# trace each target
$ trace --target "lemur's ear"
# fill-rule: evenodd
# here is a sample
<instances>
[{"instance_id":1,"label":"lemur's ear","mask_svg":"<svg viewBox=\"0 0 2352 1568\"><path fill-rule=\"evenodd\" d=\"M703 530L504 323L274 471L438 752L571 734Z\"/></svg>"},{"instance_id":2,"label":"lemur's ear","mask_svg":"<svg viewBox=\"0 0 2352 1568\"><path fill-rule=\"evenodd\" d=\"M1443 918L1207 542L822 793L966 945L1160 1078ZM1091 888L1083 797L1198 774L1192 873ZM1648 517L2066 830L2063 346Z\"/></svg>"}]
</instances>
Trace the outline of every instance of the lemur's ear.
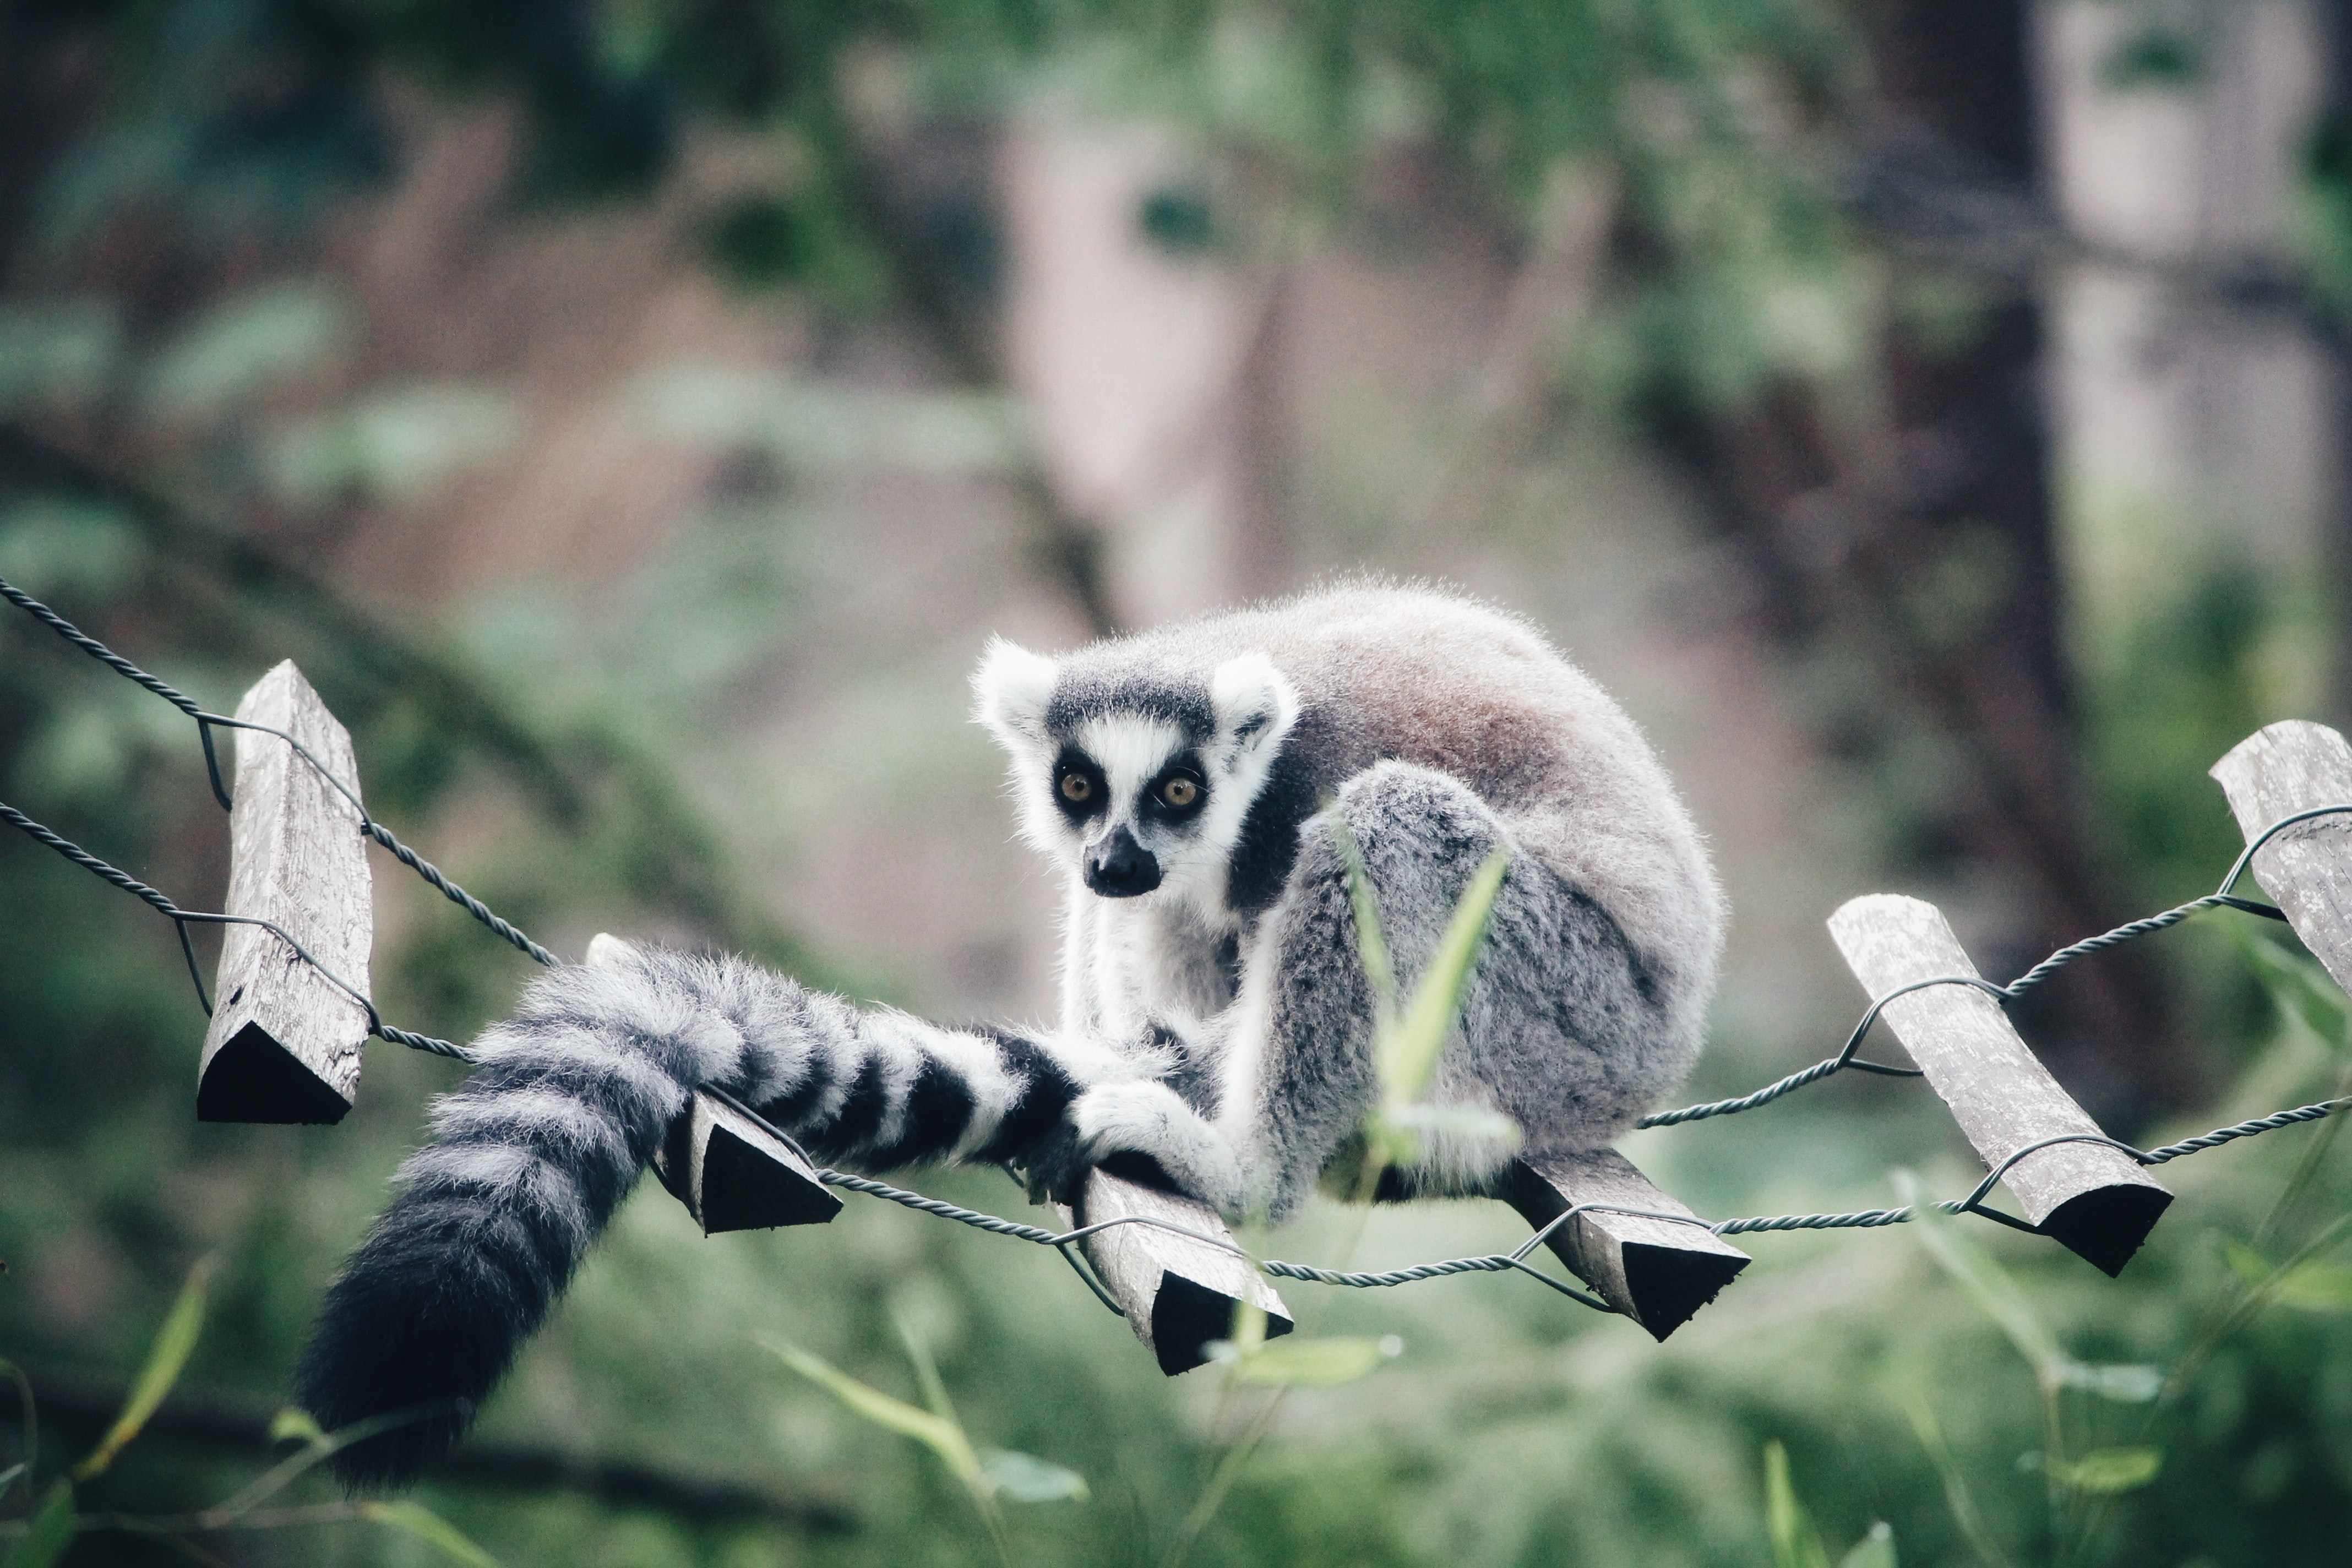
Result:
<instances>
[{"instance_id":1,"label":"lemur's ear","mask_svg":"<svg viewBox=\"0 0 2352 1568\"><path fill-rule=\"evenodd\" d=\"M1045 741L1045 716L1057 679L1055 662L1001 637L992 638L971 681L975 698L975 717L1008 749L1042 744Z\"/></svg>"},{"instance_id":2,"label":"lemur's ear","mask_svg":"<svg viewBox=\"0 0 2352 1568\"><path fill-rule=\"evenodd\" d=\"M1287 731L1297 715L1298 700L1294 688L1264 653L1238 656L1217 666L1211 678L1211 696L1221 732L1232 738L1240 752L1251 752L1277 743Z\"/></svg>"}]
</instances>

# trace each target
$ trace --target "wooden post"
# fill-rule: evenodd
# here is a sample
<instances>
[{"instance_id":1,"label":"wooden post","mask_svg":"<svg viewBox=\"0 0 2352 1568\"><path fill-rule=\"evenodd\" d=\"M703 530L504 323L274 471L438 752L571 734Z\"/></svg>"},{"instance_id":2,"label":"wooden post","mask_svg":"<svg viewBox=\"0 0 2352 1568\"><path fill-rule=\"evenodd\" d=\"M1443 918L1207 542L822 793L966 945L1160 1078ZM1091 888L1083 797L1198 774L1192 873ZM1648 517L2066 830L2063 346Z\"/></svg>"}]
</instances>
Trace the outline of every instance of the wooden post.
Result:
<instances>
[{"instance_id":1,"label":"wooden post","mask_svg":"<svg viewBox=\"0 0 2352 1568\"><path fill-rule=\"evenodd\" d=\"M1990 1168L2043 1139L2100 1131L2029 1050L1999 1005L1974 986L1929 986L1889 1001L1883 1014ZM2123 1152L2101 1143L2061 1142L2023 1156L2002 1177L2032 1223L2111 1276L2119 1274L2173 1197ZM1893 895L1872 895L1850 900L1828 922L1834 940L1874 1001L1918 979L1978 973L1938 910L1922 900Z\"/></svg>"},{"instance_id":2,"label":"wooden post","mask_svg":"<svg viewBox=\"0 0 2352 1568\"><path fill-rule=\"evenodd\" d=\"M2210 772L2222 787L2243 836L2250 842L2276 821L2318 805L2352 804L2352 748L2336 731L2317 723L2290 720L2267 726L2232 749ZM2352 991L2352 814L2315 817L2286 828L2253 855L2250 870L2287 917L2294 932L2340 984Z\"/></svg>"},{"instance_id":3,"label":"wooden post","mask_svg":"<svg viewBox=\"0 0 2352 1568\"><path fill-rule=\"evenodd\" d=\"M1617 1310L1662 1341L1719 1293L1750 1262L1749 1257L1701 1226L1612 1212L1586 1210L1551 1232L1546 1243L1566 1266ZM1577 1204L1595 1204L1691 1215L1692 1210L1652 1185L1638 1169L1614 1150L1602 1149L1577 1154L1521 1156L1506 1175L1499 1194L1538 1229Z\"/></svg>"},{"instance_id":4,"label":"wooden post","mask_svg":"<svg viewBox=\"0 0 2352 1568\"><path fill-rule=\"evenodd\" d=\"M844 1206L803 1157L731 1104L698 1090L686 1111L674 1121L653 1163L657 1176L709 1234L829 1222Z\"/></svg>"},{"instance_id":5,"label":"wooden post","mask_svg":"<svg viewBox=\"0 0 2352 1568\"><path fill-rule=\"evenodd\" d=\"M700 1224L706 1234L829 1222L844 1206L802 1155L730 1102L698 1090L672 1124L652 1163L658 1178ZM584 960L588 966L612 966L626 960L630 951L626 942L601 932L590 942Z\"/></svg>"},{"instance_id":6,"label":"wooden post","mask_svg":"<svg viewBox=\"0 0 2352 1568\"><path fill-rule=\"evenodd\" d=\"M1151 1225L1129 1224L1097 1232L1078 1244L1140 1341L1152 1352L1164 1373L1172 1376L1207 1362L1207 1343L1232 1336L1235 1307L1247 1300L1265 1311L1266 1337L1288 1333L1294 1325L1283 1302L1264 1276L1238 1255ZM1152 1218L1230 1244L1231 1235L1214 1212L1186 1198L1097 1168L1089 1173L1072 1219L1078 1226L1132 1216Z\"/></svg>"},{"instance_id":7,"label":"wooden post","mask_svg":"<svg viewBox=\"0 0 2352 1568\"><path fill-rule=\"evenodd\" d=\"M370 1020L368 1009L303 961L279 937L258 926L226 925L211 1020L200 1065L196 1113L205 1121L333 1123L348 1111L354 1097ZM372 918L371 886L358 809L277 735L236 730L228 913L271 921L362 996L368 995ZM296 736L317 760L356 792L357 766L348 734L289 659L272 669L242 698L235 716Z\"/></svg>"}]
</instances>

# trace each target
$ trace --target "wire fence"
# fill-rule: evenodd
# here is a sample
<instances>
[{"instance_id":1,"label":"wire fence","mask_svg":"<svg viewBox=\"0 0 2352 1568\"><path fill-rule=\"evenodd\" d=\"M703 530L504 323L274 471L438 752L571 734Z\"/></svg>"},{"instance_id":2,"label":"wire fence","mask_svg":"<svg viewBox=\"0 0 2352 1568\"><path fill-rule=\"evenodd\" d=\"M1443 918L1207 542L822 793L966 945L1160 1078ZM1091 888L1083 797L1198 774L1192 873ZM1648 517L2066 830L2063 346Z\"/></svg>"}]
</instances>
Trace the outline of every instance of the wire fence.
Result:
<instances>
[{"instance_id":1,"label":"wire fence","mask_svg":"<svg viewBox=\"0 0 2352 1568\"><path fill-rule=\"evenodd\" d=\"M1601 1311L1615 1311L1609 1303L1529 1264L1532 1253L1580 1215L1606 1213L1699 1227L1717 1237L1805 1230L1875 1228L1911 1222L1924 1210L1976 1216L2033 1235L2047 1232L1985 1204L1996 1184L2024 1157L2061 1143L2085 1142L2114 1149L2144 1166L2158 1165L2245 1138L2328 1117L2352 1106L2347 1095L2286 1110L2146 1151L2097 1133L2063 1134L2030 1144L2008 1155L1961 1198L1854 1212L1750 1216L1710 1222L1691 1215L1606 1203L1576 1203L1551 1218L1513 1251L1444 1260L1384 1271L1351 1272L1255 1257L1231 1240L1148 1215L1132 1215L1057 1231L971 1209L866 1176L808 1162L820 1182L982 1230L1057 1249L1111 1311L1126 1314L1071 1250L1078 1241L1121 1225L1143 1225L1234 1255L1268 1276L1351 1289L1380 1289L1480 1271L1526 1273L1569 1298ZM2005 985L1973 975L1932 976L1900 986L1869 1005L1836 1055L1742 1096L1654 1113L1634 1123L1639 1128L1670 1127L1751 1110L1844 1071L1917 1079L1921 1070L1865 1060L1857 1052L1888 1004L1911 993L1946 984L1974 988L2003 1005L2014 1002L2072 962L2173 927L2206 910L2222 908L2284 921L2283 910L2231 893L2257 851L2286 829L2315 818L2352 813L2348 803L2311 807L2274 821L2246 844L2215 892L2058 950ZM359 794L298 740L280 730L213 712L91 637L12 584L0 579L0 595L72 645L176 709L196 724L213 795L226 812L234 806L216 756L214 728L251 731L278 737L358 811L360 831L507 943L551 968L562 962L444 874L366 813ZM472 1063L473 1054L453 1042L386 1025L369 997L317 960L278 925L257 918L184 909L161 892L0 801L0 818L173 921L201 1007L213 1012L188 931L192 925L252 925L271 932L301 961L365 1009L372 1035L410 1048ZM798 1141L730 1096L708 1089L805 1159Z\"/></svg>"}]
</instances>

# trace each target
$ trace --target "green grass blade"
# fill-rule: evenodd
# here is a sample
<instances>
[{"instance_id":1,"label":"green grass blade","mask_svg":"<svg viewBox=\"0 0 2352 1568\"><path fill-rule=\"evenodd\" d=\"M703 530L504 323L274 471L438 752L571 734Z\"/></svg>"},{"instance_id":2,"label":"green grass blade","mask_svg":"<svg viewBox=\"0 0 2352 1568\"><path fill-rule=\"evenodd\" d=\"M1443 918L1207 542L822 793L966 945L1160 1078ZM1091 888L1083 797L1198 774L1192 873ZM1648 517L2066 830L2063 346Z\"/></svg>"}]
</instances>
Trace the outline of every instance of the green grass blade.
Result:
<instances>
[{"instance_id":1,"label":"green grass blade","mask_svg":"<svg viewBox=\"0 0 2352 1568\"><path fill-rule=\"evenodd\" d=\"M1274 1341L1237 1358L1233 1373L1240 1383L1276 1386L1333 1386L1360 1380L1398 1351L1393 1341L1368 1337L1289 1338Z\"/></svg>"},{"instance_id":2,"label":"green grass blade","mask_svg":"<svg viewBox=\"0 0 2352 1568\"><path fill-rule=\"evenodd\" d=\"M1960 1532L1985 1568L2012 1568L2012 1564L1986 1527L1927 1400L1916 1389L1905 1391L1904 1407L1922 1445L1943 1484L1948 1511Z\"/></svg>"},{"instance_id":3,"label":"green grass blade","mask_svg":"<svg viewBox=\"0 0 2352 1568\"><path fill-rule=\"evenodd\" d=\"M2270 938L2247 934L2240 939L2260 982L2282 1013L2298 1020L2322 1041L2340 1047L2352 1031L2352 1003L2315 962L2294 953Z\"/></svg>"},{"instance_id":4,"label":"green grass blade","mask_svg":"<svg viewBox=\"0 0 2352 1568\"><path fill-rule=\"evenodd\" d=\"M73 1540L78 1522L71 1483L62 1479L52 1486L29 1522L27 1531L4 1560L0 1560L0 1568L47 1568Z\"/></svg>"},{"instance_id":5,"label":"green grass blade","mask_svg":"<svg viewBox=\"0 0 2352 1568\"><path fill-rule=\"evenodd\" d=\"M926 1345L903 1316L894 1313L893 1320L917 1374L918 1385L929 1411L961 1432L961 1423L949 1397L942 1380Z\"/></svg>"},{"instance_id":6,"label":"green grass blade","mask_svg":"<svg viewBox=\"0 0 2352 1568\"><path fill-rule=\"evenodd\" d=\"M984 1491L987 1484L975 1453L959 1425L951 1420L876 1390L789 1342L765 1339L762 1342L797 1373L827 1391L856 1415L880 1427L917 1440L931 1450L962 1485Z\"/></svg>"},{"instance_id":7,"label":"green grass blade","mask_svg":"<svg viewBox=\"0 0 2352 1568\"><path fill-rule=\"evenodd\" d=\"M356 1509L362 1518L406 1534L436 1549L446 1557L468 1568L500 1568L495 1558L446 1521L416 1502L405 1500L373 1500L361 1502Z\"/></svg>"},{"instance_id":8,"label":"green grass blade","mask_svg":"<svg viewBox=\"0 0 2352 1568\"><path fill-rule=\"evenodd\" d=\"M2079 1492L2108 1496L2137 1489L2152 1482L2162 1468L2162 1451L2150 1446L2095 1449L2065 1468L2061 1477L2065 1484Z\"/></svg>"},{"instance_id":9,"label":"green grass blade","mask_svg":"<svg viewBox=\"0 0 2352 1568\"><path fill-rule=\"evenodd\" d=\"M267 1435L272 1444L299 1441L307 1446L316 1446L329 1441L327 1435L308 1412L291 1405L281 1408L272 1416Z\"/></svg>"},{"instance_id":10,"label":"green grass blade","mask_svg":"<svg viewBox=\"0 0 2352 1568\"><path fill-rule=\"evenodd\" d=\"M1899 1568L1891 1527L1883 1521L1874 1524L1864 1537L1842 1559L1839 1568Z\"/></svg>"},{"instance_id":11,"label":"green grass blade","mask_svg":"<svg viewBox=\"0 0 2352 1568\"><path fill-rule=\"evenodd\" d=\"M1375 997L1377 1019L1383 1029L1392 1022L1397 1013L1397 986L1392 964L1360 849L1343 816L1334 809L1327 814L1329 826L1347 869L1360 955Z\"/></svg>"},{"instance_id":12,"label":"green grass blade","mask_svg":"<svg viewBox=\"0 0 2352 1568\"><path fill-rule=\"evenodd\" d=\"M1775 1568L1830 1568L1826 1550L1794 1493L1784 1447L1776 1440L1768 1443L1764 1450L1766 1517L1774 1555Z\"/></svg>"},{"instance_id":13,"label":"green grass blade","mask_svg":"<svg viewBox=\"0 0 2352 1568\"><path fill-rule=\"evenodd\" d=\"M1507 866L1507 852L1497 848L1471 879L1430 962L1381 1049L1379 1069L1385 1100L1393 1104L1412 1103L1426 1090L1484 942L1491 913Z\"/></svg>"},{"instance_id":14,"label":"green grass blade","mask_svg":"<svg viewBox=\"0 0 2352 1568\"><path fill-rule=\"evenodd\" d=\"M999 1450L987 1454L981 1464L992 1491L1017 1502L1033 1503L1066 1500L1082 1502L1090 1500L1090 1489L1083 1474L1033 1455L1017 1451Z\"/></svg>"},{"instance_id":15,"label":"green grass blade","mask_svg":"<svg viewBox=\"0 0 2352 1568\"><path fill-rule=\"evenodd\" d=\"M1911 1173L1899 1171L1896 1181L1906 1201L1917 1208L1917 1221L1910 1227L1931 1257L2000 1328L2045 1385L2063 1384L2073 1363L2017 1282L1985 1249L1961 1233L1948 1215L1934 1207Z\"/></svg>"},{"instance_id":16,"label":"green grass blade","mask_svg":"<svg viewBox=\"0 0 2352 1568\"><path fill-rule=\"evenodd\" d=\"M123 1447L134 1439L176 1382L201 1333L209 1283L217 1260L209 1257L196 1263L163 1322L118 1418L100 1443L71 1469L73 1479L83 1482L104 1473Z\"/></svg>"}]
</instances>

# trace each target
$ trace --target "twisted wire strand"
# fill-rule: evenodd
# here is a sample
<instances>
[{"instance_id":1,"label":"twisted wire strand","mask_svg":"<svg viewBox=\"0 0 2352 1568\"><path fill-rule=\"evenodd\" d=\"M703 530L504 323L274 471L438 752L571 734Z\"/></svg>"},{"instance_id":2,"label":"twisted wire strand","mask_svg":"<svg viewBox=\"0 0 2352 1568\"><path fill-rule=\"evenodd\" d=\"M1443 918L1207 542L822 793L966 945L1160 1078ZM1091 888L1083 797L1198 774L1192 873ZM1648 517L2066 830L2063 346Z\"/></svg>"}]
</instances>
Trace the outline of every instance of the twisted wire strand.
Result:
<instances>
[{"instance_id":1,"label":"twisted wire strand","mask_svg":"<svg viewBox=\"0 0 2352 1568\"><path fill-rule=\"evenodd\" d=\"M1284 1260L1255 1258L1234 1242L1150 1215L1124 1216L1058 1232L974 1210L873 1179L809 1162L819 1181L982 1230L1055 1248L1108 1309L1123 1317L1124 1311L1073 1250L1076 1242L1128 1224L1159 1229L1228 1253L1265 1275L1352 1289L1386 1288L1474 1272L1520 1271L1595 1310L1615 1311L1607 1302L1526 1263L1533 1249L1581 1213L1607 1212L1696 1226L1719 1237L1804 1230L1875 1228L1914 1221L1921 1205L1838 1213L1749 1216L1709 1223L1694 1215L1606 1204L1573 1205L1536 1231L1513 1253L1458 1258L1383 1271L1338 1271ZM373 1003L272 921L182 908L165 895L0 801L0 818L174 921L201 1003L211 1012L186 932L188 923L242 924L263 928L366 1011L373 1034L390 1042L467 1062L476 1058L459 1045L385 1025ZM2057 1144L2082 1142L2110 1147L2146 1165L2161 1163L2234 1141L2335 1114L2352 1105L2352 1097L2341 1097L2243 1121L2147 1152L2098 1133L2066 1133L2025 1145L1991 1168L1970 1195L1927 1205L1946 1214L1969 1214L2040 1235L2039 1228L1982 1205L1992 1187L2024 1157ZM1973 976L1947 976L1910 983L1881 998L1865 1013L1840 1055L1726 1106L1760 1104L1848 1067L1894 1075L1918 1076L1917 1072L1860 1060L1853 1055L1885 1005L1902 994L1937 984L1960 984L2000 996L2014 992ZM2247 903L2218 893L2062 952L2070 959L2169 926L2203 908ZM806 1152L792 1136L723 1091L709 1090L807 1161ZM2232 880L2256 848L2283 828L2303 819L2352 808L2334 805L2284 819L2258 837L2232 871ZM1643 1125L1669 1125L1698 1116L1666 1112Z\"/></svg>"},{"instance_id":2,"label":"twisted wire strand","mask_svg":"<svg viewBox=\"0 0 2352 1568\"><path fill-rule=\"evenodd\" d=\"M1913 992L1945 984L1966 984L2000 998L2005 994L2000 987L1978 976L1935 976L1901 985L1871 1003L1851 1033L1839 1054L1745 1096L1648 1115L1634 1122L1637 1129L1671 1126L1754 1109L1849 1068L1884 1076L1915 1078L1924 1076L1920 1069L1901 1068L1858 1059L1855 1053L1888 1003Z\"/></svg>"},{"instance_id":3,"label":"twisted wire strand","mask_svg":"<svg viewBox=\"0 0 2352 1568\"><path fill-rule=\"evenodd\" d=\"M2241 1139L2305 1121L2315 1121L2352 1107L2352 1097L2342 1097L2278 1112L2217 1130L2179 1142L2146 1152L2140 1158L2143 1164L2158 1164Z\"/></svg>"},{"instance_id":4,"label":"twisted wire strand","mask_svg":"<svg viewBox=\"0 0 2352 1568\"><path fill-rule=\"evenodd\" d=\"M1071 1252L1075 1244L1102 1232L1130 1226L1160 1230L1225 1252L1265 1275L1354 1289L1384 1288L1471 1272L1522 1271L1571 1298L1601 1311L1614 1311L1606 1302L1527 1265L1520 1256L1501 1254L1455 1259L1381 1272L1340 1272L1282 1259L1257 1259L1234 1242L1151 1215L1125 1215L1059 1232L968 1208L866 1177L810 1163L819 1181L982 1230L1055 1248L1113 1312L1124 1318L1126 1313ZM755 1122L806 1158L797 1142L754 1112L745 1111Z\"/></svg>"},{"instance_id":5,"label":"twisted wire strand","mask_svg":"<svg viewBox=\"0 0 2352 1568\"><path fill-rule=\"evenodd\" d=\"M186 910L156 889L60 836L7 804L0 801L0 818L110 884L140 899L174 923L201 1006L208 1017L213 1012L186 930L190 924L238 925L263 929L286 945L295 957L361 1006L370 1021L370 1034L404 1046L469 1062L475 1059L472 1053L452 1042L396 1028L384 1024L372 1000L314 955L276 922L257 917Z\"/></svg>"},{"instance_id":6,"label":"twisted wire strand","mask_svg":"<svg viewBox=\"0 0 2352 1568\"><path fill-rule=\"evenodd\" d=\"M458 905L495 934L541 963L554 968L562 962L551 952L495 912L371 817L362 825L364 832L451 901Z\"/></svg>"},{"instance_id":7,"label":"twisted wire strand","mask_svg":"<svg viewBox=\"0 0 2352 1568\"><path fill-rule=\"evenodd\" d=\"M196 722L203 745L211 787L223 810L230 810L233 801L222 780L212 731L216 727L263 732L285 741L317 774L349 801L359 815L361 831L505 941L546 966L561 963L552 953L495 912L392 834L368 813L356 790L339 776L296 737L278 728L208 711L180 691L87 634L43 604L0 578L0 595L29 613L70 643L178 709Z\"/></svg>"},{"instance_id":8,"label":"twisted wire strand","mask_svg":"<svg viewBox=\"0 0 2352 1568\"><path fill-rule=\"evenodd\" d=\"M2328 804L2295 812L2273 823L2246 843L2215 892L2060 949L2004 986L1974 975L1931 976L1897 988L1871 1003L1839 1054L1745 1095L1646 1115L1633 1124L1638 1129L1672 1126L1753 1110L1838 1072L1852 1069L1889 1076L1919 1077L1921 1072L1858 1059L1854 1054L1887 1003L1911 992L1954 984L1978 989L2005 1006L2071 963L2169 928L2209 908L2226 908L2284 922L2288 916L2276 906L2236 896L2230 891L2250 866L2255 854L2287 828L2321 816L2352 813L2352 804Z\"/></svg>"},{"instance_id":9,"label":"twisted wire strand","mask_svg":"<svg viewBox=\"0 0 2352 1568\"><path fill-rule=\"evenodd\" d=\"M88 635L45 605L0 578L0 595L41 621L66 640L177 708L192 719L203 719L203 709L193 700Z\"/></svg>"}]
</instances>

